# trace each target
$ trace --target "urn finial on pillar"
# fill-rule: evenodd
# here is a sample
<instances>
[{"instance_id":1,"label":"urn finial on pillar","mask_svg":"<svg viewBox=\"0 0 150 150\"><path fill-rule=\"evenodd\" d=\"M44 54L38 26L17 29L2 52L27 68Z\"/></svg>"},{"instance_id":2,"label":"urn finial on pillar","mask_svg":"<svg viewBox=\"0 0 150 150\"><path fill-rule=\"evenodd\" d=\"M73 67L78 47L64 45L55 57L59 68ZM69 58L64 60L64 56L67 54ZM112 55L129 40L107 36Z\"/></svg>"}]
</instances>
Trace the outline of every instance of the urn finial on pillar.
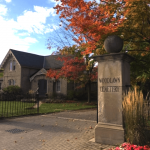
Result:
<instances>
[{"instance_id":1,"label":"urn finial on pillar","mask_svg":"<svg viewBox=\"0 0 150 150\"><path fill-rule=\"evenodd\" d=\"M112 36L108 36L105 40L104 43L104 47L106 51L106 52L111 53L118 53L122 50L123 46L123 41L119 36L115 35L110 35Z\"/></svg>"}]
</instances>

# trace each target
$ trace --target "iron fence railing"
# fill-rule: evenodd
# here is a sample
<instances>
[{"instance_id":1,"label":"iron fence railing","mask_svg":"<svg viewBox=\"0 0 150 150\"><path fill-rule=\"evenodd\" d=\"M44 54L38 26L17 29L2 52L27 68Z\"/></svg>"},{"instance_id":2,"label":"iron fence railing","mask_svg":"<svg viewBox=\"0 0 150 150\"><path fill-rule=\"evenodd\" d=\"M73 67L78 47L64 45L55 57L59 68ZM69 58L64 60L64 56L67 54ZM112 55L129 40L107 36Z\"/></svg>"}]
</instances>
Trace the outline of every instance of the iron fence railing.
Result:
<instances>
[{"instance_id":1,"label":"iron fence railing","mask_svg":"<svg viewBox=\"0 0 150 150\"><path fill-rule=\"evenodd\" d=\"M26 94L18 95L10 94L6 94L2 93L1 95L0 93L0 118L3 118L17 116L24 115L35 114L39 114L39 101L38 96L39 98L38 94Z\"/></svg>"}]
</instances>

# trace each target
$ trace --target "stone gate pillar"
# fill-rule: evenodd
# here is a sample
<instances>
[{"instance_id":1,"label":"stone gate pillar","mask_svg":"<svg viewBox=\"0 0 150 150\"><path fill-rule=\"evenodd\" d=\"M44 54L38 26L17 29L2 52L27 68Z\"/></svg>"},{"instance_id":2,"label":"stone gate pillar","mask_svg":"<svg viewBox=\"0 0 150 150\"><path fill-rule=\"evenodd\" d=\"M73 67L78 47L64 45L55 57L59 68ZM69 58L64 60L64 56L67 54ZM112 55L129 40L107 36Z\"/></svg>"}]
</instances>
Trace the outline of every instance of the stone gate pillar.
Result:
<instances>
[{"instance_id":1,"label":"stone gate pillar","mask_svg":"<svg viewBox=\"0 0 150 150\"><path fill-rule=\"evenodd\" d=\"M122 99L123 101L122 95L128 85L130 85L130 64L129 64L133 59L134 58L125 53L118 53L122 50L123 44L123 42L121 38L117 36L110 36L105 40L104 44L105 50L111 54L107 54L91 57L96 61L98 61L98 123L95 128L95 142L101 143L104 144L109 144L111 145L120 144L124 142L124 131L123 127L122 108Z\"/></svg>"}]
</instances>

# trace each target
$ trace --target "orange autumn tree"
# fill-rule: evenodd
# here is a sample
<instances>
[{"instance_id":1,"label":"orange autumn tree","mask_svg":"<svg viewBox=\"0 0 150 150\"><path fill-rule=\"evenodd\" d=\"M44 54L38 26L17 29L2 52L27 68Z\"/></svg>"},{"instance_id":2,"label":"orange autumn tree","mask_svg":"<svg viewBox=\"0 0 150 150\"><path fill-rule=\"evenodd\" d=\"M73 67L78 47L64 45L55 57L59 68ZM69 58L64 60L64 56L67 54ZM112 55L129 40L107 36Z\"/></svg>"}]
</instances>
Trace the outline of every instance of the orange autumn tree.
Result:
<instances>
[{"instance_id":1,"label":"orange autumn tree","mask_svg":"<svg viewBox=\"0 0 150 150\"><path fill-rule=\"evenodd\" d=\"M123 51L125 51L127 46L129 46L128 53L136 58L136 61L131 63L131 83L136 85L137 81L144 82L150 77L150 68L149 63L150 57L149 53L150 47L150 10L149 3L150 5L150 0L102 0L98 4L95 0L87 2L83 0L61 0L61 4L57 5L55 8L57 10L57 14L60 14L60 18L62 19L62 22L67 24L66 30L71 29L74 34L79 35L78 39L74 39L77 43L87 48L82 53L83 55L91 53L94 53L94 55L100 54L104 54L106 53L104 49L103 45L105 38L109 35L115 34L120 36L124 40L124 44Z\"/></svg>"},{"instance_id":2,"label":"orange autumn tree","mask_svg":"<svg viewBox=\"0 0 150 150\"><path fill-rule=\"evenodd\" d=\"M150 39L149 25L150 19L149 14L150 16L150 8L148 4L150 4L150 0L144 0L146 1L140 0L100 0L100 4L93 0L93 1L86 2L83 0L61 0L61 4L56 5L55 9L57 10L57 14L60 14L60 17L64 23L67 22L66 30L71 29L74 34L79 34L78 39L73 39L78 43L82 43L82 45L86 46L86 50L83 52L81 52L85 54L90 53L98 54L105 53L103 45L105 39L108 35L115 34L121 36L126 44L131 41L130 45L131 44L135 49L140 47L137 45L142 43L147 41L147 45L144 47L146 51L149 47ZM100 46L100 50L95 50ZM84 43L81 41L86 41Z\"/></svg>"},{"instance_id":3,"label":"orange autumn tree","mask_svg":"<svg viewBox=\"0 0 150 150\"><path fill-rule=\"evenodd\" d=\"M91 86L91 82L97 80L97 67L94 67L94 61L89 61L88 58L89 60L88 56L85 63L85 60L80 53L81 48L75 45L71 46L73 47L65 47L59 51L65 57L58 57L57 60L63 61L63 67L59 70L55 70L51 69L47 72L46 76L50 78L55 78L56 80L60 78L68 79L66 80L69 81L74 81L75 83L79 83L79 86L75 87L77 88L81 88L85 86L87 86L88 98L88 102L92 101L91 100L90 96ZM66 56L68 55L72 54L71 55L73 56Z\"/></svg>"}]
</instances>

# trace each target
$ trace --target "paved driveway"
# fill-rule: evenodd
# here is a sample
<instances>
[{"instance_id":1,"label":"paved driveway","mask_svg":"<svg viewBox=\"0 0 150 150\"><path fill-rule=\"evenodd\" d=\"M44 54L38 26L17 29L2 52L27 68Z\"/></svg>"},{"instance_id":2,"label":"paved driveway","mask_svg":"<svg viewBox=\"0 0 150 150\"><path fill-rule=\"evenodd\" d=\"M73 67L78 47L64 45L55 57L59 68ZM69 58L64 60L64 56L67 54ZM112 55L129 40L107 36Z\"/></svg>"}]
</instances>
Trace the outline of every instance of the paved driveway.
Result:
<instances>
[{"instance_id":1,"label":"paved driveway","mask_svg":"<svg viewBox=\"0 0 150 150\"><path fill-rule=\"evenodd\" d=\"M96 109L92 109L92 110L69 111L63 112L44 115L14 118L12 119L0 120L0 150L94 150L107 149L111 146L107 145L102 145L89 140L94 139L94 128L97 123L96 120L97 114Z\"/></svg>"}]
</instances>

